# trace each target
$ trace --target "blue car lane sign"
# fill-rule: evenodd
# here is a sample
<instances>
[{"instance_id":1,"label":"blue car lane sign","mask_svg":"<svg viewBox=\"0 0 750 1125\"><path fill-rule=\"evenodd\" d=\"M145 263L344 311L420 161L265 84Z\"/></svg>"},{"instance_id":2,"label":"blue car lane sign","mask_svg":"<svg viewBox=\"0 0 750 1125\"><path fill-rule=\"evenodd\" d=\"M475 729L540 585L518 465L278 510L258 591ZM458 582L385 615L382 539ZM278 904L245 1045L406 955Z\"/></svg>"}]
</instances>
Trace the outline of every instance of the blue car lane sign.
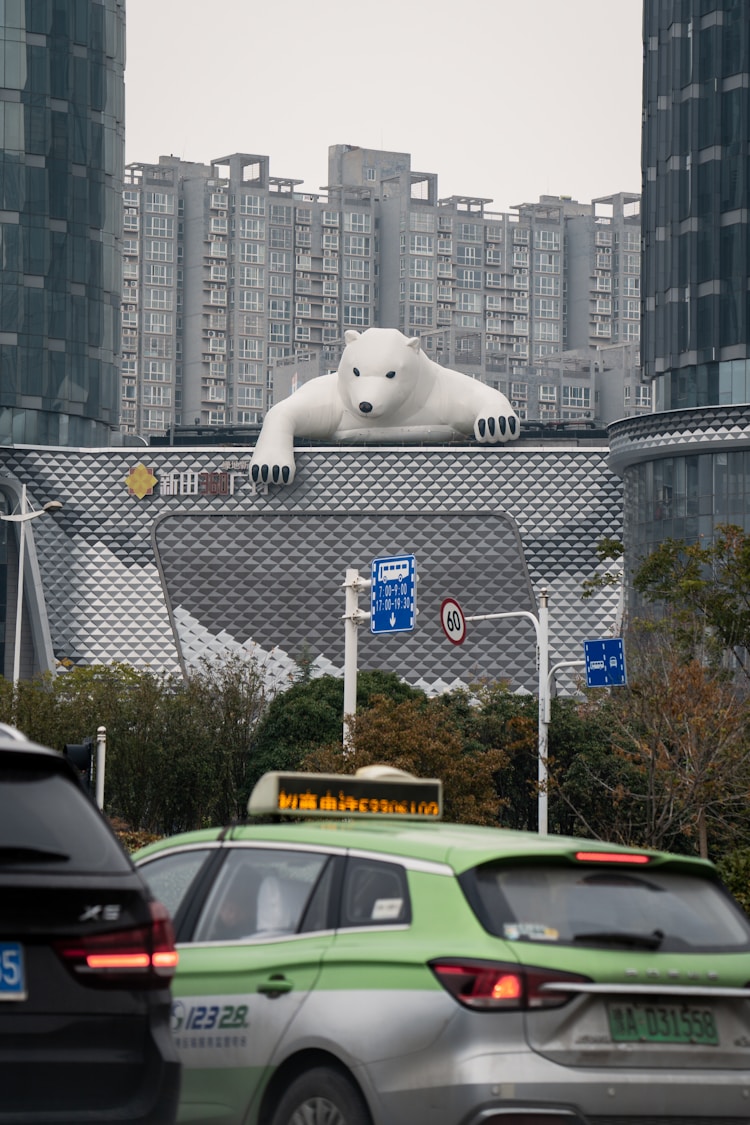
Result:
<instances>
[{"instance_id":1,"label":"blue car lane sign","mask_svg":"<svg viewBox=\"0 0 750 1125\"><path fill-rule=\"evenodd\" d=\"M390 633L413 630L415 626L416 610L416 559L414 555L401 555L373 559L371 565L371 591L370 628L372 633Z\"/></svg>"},{"instance_id":2,"label":"blue car lane sign","mask_svg":"<svg viewBox=\"0 0 750 1125\"><path fill-rule=\"evenodd\" d=\"M587 687L623 686L627 684L624 649L622 638L609 638L605 639L583 641L584 649Z\"/></svg>"}]
</instances>

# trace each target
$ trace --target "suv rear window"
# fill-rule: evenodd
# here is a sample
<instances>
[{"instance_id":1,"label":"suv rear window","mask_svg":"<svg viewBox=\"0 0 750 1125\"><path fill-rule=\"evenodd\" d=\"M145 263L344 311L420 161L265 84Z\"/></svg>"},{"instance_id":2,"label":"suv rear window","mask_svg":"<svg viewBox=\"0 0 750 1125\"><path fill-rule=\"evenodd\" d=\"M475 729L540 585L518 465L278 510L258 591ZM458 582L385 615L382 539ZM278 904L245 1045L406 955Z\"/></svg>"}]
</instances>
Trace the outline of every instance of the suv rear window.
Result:
<instances>
[{"instance_id":1,"label":"suv rear window","mask_svg":"<svg viewBox=\"0 0 750 1125\"><path fill-rule=\"evenodd\" d=\"M635 872L549 865L513 866L489 863L464 874L460 881L482 925L491 933L508 941L629 949L658 949L666 951L742 951L750 949L750 921L720 886L709 879L663 868Z\"/></svg>"},{"instance_id":2,"label":"suv rear window","mask_svg":"<svg viewBox=\"0 0 750 1125\"><path fill-rule=\"evenodd\" d=\"M132 869L126 855L90 800L77 784L55 768L19 768L6 762L0 763L0 862L5 870L53 869L57 871L96 872L126 872Z\"/></svg>"}]
</instances>

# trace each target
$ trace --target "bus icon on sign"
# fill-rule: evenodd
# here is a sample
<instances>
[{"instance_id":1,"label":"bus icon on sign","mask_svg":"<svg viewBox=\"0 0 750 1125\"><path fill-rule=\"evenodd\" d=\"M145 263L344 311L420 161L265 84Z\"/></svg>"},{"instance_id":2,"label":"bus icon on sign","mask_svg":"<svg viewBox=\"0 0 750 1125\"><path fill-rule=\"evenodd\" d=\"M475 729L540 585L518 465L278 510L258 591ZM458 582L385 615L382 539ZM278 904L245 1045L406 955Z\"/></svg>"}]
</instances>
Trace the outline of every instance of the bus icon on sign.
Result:
<instances>
[{"instance_id":1,"label":"bus icon on sign","mask_svg":"<svg viewBox=\"0 0 750 1125\"><path fill-rule=\"evenodd\" d=\"M398 582L409 577L410 569L410 557L403 557L401 558L393 558L379 561L377 569L377 583L387 583Z\"/></svg>"}]
</instances>

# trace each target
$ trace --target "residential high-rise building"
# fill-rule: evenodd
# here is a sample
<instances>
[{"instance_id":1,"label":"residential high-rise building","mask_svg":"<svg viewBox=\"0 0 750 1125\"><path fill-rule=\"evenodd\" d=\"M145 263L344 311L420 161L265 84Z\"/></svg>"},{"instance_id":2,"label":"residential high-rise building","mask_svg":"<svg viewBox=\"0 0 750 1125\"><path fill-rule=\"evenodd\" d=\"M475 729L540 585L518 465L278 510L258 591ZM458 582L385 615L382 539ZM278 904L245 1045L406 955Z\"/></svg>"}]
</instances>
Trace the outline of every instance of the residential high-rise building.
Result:
<instances>
[{"instance_id":1,"label":"residential high-rise building","mask_svg":"<svg viewBox=\"0 0 750 1125\"><path fill-rule=\"evenodd\" d=\"M750 370L748 137L750 133L750 29L746 5L733 0L649 0L644 6L644 118L642 155L643 313L642 358L646 376L653 380L656 414L617 423L610 430L611 464L625 478L625 549L633 565L665 539L710 539L717 525L733 523L750 530Z\"/></svg>"},{"instance_id":2,"label":"residential high-rise building","mask_svg":"<svg viewBox=\"0 0 750 1125\"><path fill-rule=\"evenodd\" d=\"M81 0L66 4L51 0L12 0L0 5L0 57L3 61L0 109L0 444L106 446L119 423L120 395L117 357L120 341L121 268L119 248L124 147L124 0Z\"/></svg>"},{"instance_id":3,"label":"residential high-rise building","mask_svg":"<svg viewBox=\"0 0 750 1125\"><path fill-rule=\"evenodd\" d=\"M420 339L433 359L488 381L512 397L512 384L529 369L570 348L593 353L602 346L639 341L639 196L622 193L586 204L549 195L504 214L490 211L491 199L467 196L439 198L437 174L412 171L410 155L336 144L329 149L329 183L318 193L301 193L299 180L271 176L268 156L237 153L204 165L162 156L158 164L130 164L125 172L122 340L122 430L149 436L176 424L225 426L260 422L274 395L273 373L299 358L309 374L337 367L346 330L393 326ZM597 406L588 363L546 404L548 416L591 418Z\"/></svg>"}]
</instances>

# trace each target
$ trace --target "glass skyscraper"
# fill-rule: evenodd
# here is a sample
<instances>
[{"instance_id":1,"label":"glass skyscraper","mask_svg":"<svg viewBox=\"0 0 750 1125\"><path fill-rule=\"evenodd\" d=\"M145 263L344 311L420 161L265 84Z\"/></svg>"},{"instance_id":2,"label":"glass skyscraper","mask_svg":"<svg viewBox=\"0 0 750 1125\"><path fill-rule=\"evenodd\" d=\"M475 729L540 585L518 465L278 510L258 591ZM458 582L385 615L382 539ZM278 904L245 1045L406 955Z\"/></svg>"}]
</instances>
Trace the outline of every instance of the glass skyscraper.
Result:
<instances>
[{"instance_id":1,"label":"glass skyscraper","mask_svg":"<svg viewBox=\"0 0 750 1125\"><path fill-rule=\"evenodd\" d=\"M0 5L0 444L107 446L119 423L119 373L115 355L119 348L121 289L120 239L124 141L125 0L1 0Z\"/></svg>"},{"instance_id":2,"label":"glass skyscraper","mask_svg":"<svg viewBox=\"0 0 750 1125\"><path fill-rule=\"evenodd\" d=\"M610 426L611 463L625 481L625 548L631 569L664 539L710 540L718 524L735 523L750 531L750 367L748 142L750 138L750 77L748 4L742 0L645 0L642 171L642 365L653 381L656 413Z\"/></svg>"}]
</instances>

